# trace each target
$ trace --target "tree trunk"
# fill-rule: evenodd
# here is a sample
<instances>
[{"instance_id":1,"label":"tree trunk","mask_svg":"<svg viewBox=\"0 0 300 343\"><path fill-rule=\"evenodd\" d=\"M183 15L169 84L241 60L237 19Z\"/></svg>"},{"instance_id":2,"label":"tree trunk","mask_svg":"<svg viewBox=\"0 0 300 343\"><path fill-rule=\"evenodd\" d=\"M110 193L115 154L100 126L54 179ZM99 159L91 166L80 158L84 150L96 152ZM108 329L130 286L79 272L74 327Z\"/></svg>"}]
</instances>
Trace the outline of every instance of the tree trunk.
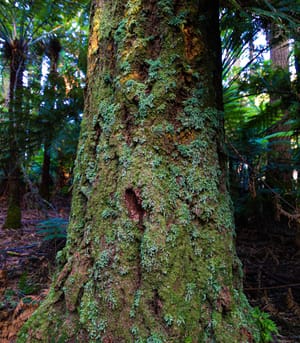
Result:
<instances>
[{"instance_id":1,"label":"tree trunk","mask_svg":"<svg viewBox=\"0 0 300 343\"><path fill-rule=\"evenodd\" d=\"M18 144L18 136L20 121L19 117L22 111L23 76L25 68L25 62L24 57L26 53L26 47L21 40L14 40L9 47L11 51L10 64L9 98L8 102L9 114L9 120L10 124L9 129L11 137L9 144L10 155L8 165L8 207L5 222L2 228L11 228L16 229L21 227L21 172L19 151Z\"/></svg>"},{"instance_id":2,"label":"tree trunk","mask_svg":"<svg viewBox=\"0 0 300 343\"><path fill-rule=\"evenodd\" d=\"M292 172L291 168L292 162L290 137L286 136L287 137L277 137L270 140L270 152L268 155L268 162L267 183L273 188L280 188L285 194L292 190L293 185L292 180ZM276 31L272 26L269 33L270 57L273 67L280 72L284 71L285 73L289 73L289 44L287 40L277 40L281 38L276 37ZM289 114L287 110L280 108L276 110L283 112L282 117L286 117L286 119L281 121L275 125L271 133L275 133L287 131L290 129L290 125L285 124L289 121ZM281 95L270 93L270 104L275 103L281 100Z\"/></svg>"},{"instance_id":3,"label":"tree trunk","mask_svg":"<svg viewBox=\"0 0 300 343\"><path fill-rule=\"evenodd\" d=\"M50 193L51 177L50 173L51 159L50 150L51 144L48 143L48 139L47 138L45 139L44 148L43 160L42 173L41 182L39 191L41 196L48 201L50 200Z\"/></svg>"},{"instance_id":4,"label":"tree trunk","mask_svg":"<svg viewBox=\"0 0 300 343\"><path fill-rule=\"evenodd\" d=\"M294 53L294 64L296 76L296 89L299 94L300 92L300 43L298 38L295 38L294 41L294 49L293 47Z\"/></svg>"},{"instance_id":5,"label":"tree trunk","mask_svg":"<svg viewBox=\"0 0 300 343\"><path fill-rule=\"evenodd\" d=\"M59 56L61 49L60 41L56 38L52 38L48 43L47 48L47 54L50 60L50 72L48 77L49 89L45 93L46 101L50 102L50 107L54 111L56 111L56 101L55 97L58 78L58 64ZM48 123L48 127L49 131L48 134L45 134L44 141L44 151L41 181L40 188L40 195L45 199L49 201L50 199L50 193L51 177L50 173L51 161L51 148L54 128L53 127L53 123L51 120L51 114L49 114Z\"/></svg>"},{"instance_id":6,"label":"tree trunk","mask_svg":"<svg viewBox=\"0 0 300 343\"><path fill-rule=\"evenodd\" d=\"M8 205L6 218L2 228L17 229L21 227L21 209L20 202L21 204L20 187L21 173L19 167L15 165L9 168L10 172L8 176Z\"/></svg>"},{"instance_id":7,"label":"tree trunk","mask_svg":"<svg viewBox=\"0 0 300 343\"><path fill-rule=\"evenodd\" d=\"M89 50L88 85L85 112L77 157L71 219L68 231L68 246L59 256L62 267L55 278L49 296L21 331L18 342L177 342L254 342L260 339L242 291L240 265L235 253L233 239L234 231L231 208L224 172L225 160L222 153L221 57L218 24L218 1L148 1L94 0L92 4L92 17Z\"/></svg>"},{"instance_id":8,"label":"tree trunk","mask_svg":"<svg viewBox=\"0 0 300 343\"><path fill-rule=\"evenodd\" d=\"M281 68L287 71L288 71L289 65L289 44L287 40L282 41L284 42L277 43L273 45L271 45L270 52L270 58L274 67Z\"/></svg>"}]
</instances>

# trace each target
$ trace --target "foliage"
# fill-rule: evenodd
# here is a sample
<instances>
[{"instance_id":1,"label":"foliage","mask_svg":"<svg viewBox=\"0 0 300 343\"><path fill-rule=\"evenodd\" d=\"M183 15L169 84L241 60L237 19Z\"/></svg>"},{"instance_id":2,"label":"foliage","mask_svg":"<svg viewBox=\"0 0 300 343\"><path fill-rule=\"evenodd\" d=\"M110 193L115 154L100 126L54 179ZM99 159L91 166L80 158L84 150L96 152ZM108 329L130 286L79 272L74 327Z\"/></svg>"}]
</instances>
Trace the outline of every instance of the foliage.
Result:
<instances>
[{"instance_id":1,"label":"foliage","mask_svg":"<svg viewBox=\"0 0 300 343\"><path fill-rule=\"evenodd\" d=\"M11 289L6 289L4 293L1 298L0 305L0 310L11 307L14 308L17 306L18 302L18 300L17 295L15 291Z\"/></svg>"},{"instance_id":2,"label":"foliage","mask_svg":"<svg viewBox=\"0 0 300 343\"><path fill-rule=\"evenodd\" d=\"M256 191L259 187L259 180L266 176L271 169L284 170L290 173L299 165L299 147L297 143L297 133L299 129L299 121L298 117L299 105L295 82L290 82L290 76L286 71L275 69L268 63L259 63L253 71L248 74L244 74L240 81L236 82L225 91L225 108L226 130L229 143L228 147L234 168L237 169L239 164L247 164L256 184ZM286 144L286 150L290 152L290 159L274 165L269 163L272 155L276 153L275 147L279 144L282 146ZM293 191L284 188L279 184L277 184L277 192L284 194ZM270 102L270 96L276 97L276 101ZM296 143L291 147L291 141Z\"/></svg>"},{"instance_id":3,"label":"foliage","mask_svg":"<svg viewBox=\"0 0 300 343\"><path fill-rule=\"evenodd\" d=\"M245 66L241 69L244 70L249 68L256 69L252 64L258 61L262 61L262 55L271 46L254 46L253 42L262 31L268 31L272 25L275 32L274 38L270 44L273 45L288 39L299 37L299 29L300 19L299 21L300 6L299 1L285 0L267 1L263 0L253 1L238 1L233 0L222 3L221 19L220 24L222 41L223 57L223 74L228 84L235 81L237 77L236 73L231 73L232 69L243 55L251 48L249 59Z\"/></svg>"},{"instance_id":4,"label":"foliage","mask_svg":"<svg viewBox=\"0 0 300 343\"><path fill-rule=\"evenodd\" d=\"M1 167L5 170L4 179L10 172L9 161L15 160L17 164L24 166L34 181L38 183L42 170L43 158L39 162L39 158L46 149L52 161L52 180L62 178L61 174L71 176L79 132L79 127L83 105L83 82L85 67L84 62L78 63L79 58L82 62L86 56L87 36L87 9L88 1L73 1L71 7L69 1L54 1L48 0L27 2L0 1L0 10L8 15L0 17L0 37L2 52L2 81L3 85L0 108L0 130L1 134L0 145L1 149L0 160ZM12 84L7 89L7 83L10 76L17 67L12 67L11 63L15 60L12 53L16 47L23 58L17 63L22 63L22 75L27 76L18 85L18 101L13 105L11 92ZM63 46L62 60L59 64L59 53ZM56 73L51 72L51 62L55 65ZM18 157L14 159L13 153ZM62 185L62 180L57 182Z\"/></svg>"},{"instance_id":5,"label":"foliage","mask_svg":"<svg viewBox=\"0 0 300 343\"><path fill-rule=\"evenodd\" d=\"M31 281L28 277L27 272L23 272L25 273L21 274L19 280L17 289L6 288L4 293L1 297L0 306L0 311L2 310L6 310L14 308L18 307L16 306L20 303L20 299L23 303L30 303L35 302L30 295L35 293L37 290L38 285Z\"/></svg>"},{"instance_id":6,"label":"foliage","mask_svg":"<svg viewBox=\"0 0 300 343\"><path fill-rule=\"evenodd\" d=\"M261 343L267 343L273 341L273 335L274 335L278 334L278 330L275 323L271 320L269 314L265 312L262 312L258 307L254 307L252 311L252 314L257 323L257 324L260 329L262 335L261 338Z\"/></svg>"},{"instance_id":7,"label":"foliage","mask_svg":"<svg viewBox=\"0 0 300 343\"><path fill-rule=\"evenodd\" d=\"M58 217L57 218L53 218L46 220L41 221L37 226L40 229L36 232L45 236L42 238L46 241L48 240L65 239L66 237L66 231L68 223L68 220Z\"/></svg>"},{"instance_id":8,"label":"foliage","mask_svg":"<svg viewBox=\"0 0 300 343\"><path fill-rule=\"evenodd\" d=\"M261 53L269 50L281 42L290 38L299 36L299 15L300 11L299 2L285 1L273 1L272 3L264 1L239 3L233 1L224 9L221 24L224 31L223 36L224 58L224 87L225 121L227 144L230 160L231 190L235 203L236 212L245 213L252 209L256 216L260 201L266 201L270 203L270 198L277 194L288 200L292 207L297 205L298 194L299 190L295 184L281 182L284 178L279 175L291 175L294 170L299 168L299 146L298 142L299 122L298 116L299 108L298 90L299 78L293 79L288 71L273 66L271 61L265 61ZM273 31L273 39L268 41L267 45L258 46L253 43L258 33L269 32L271 27ZM286 153L279 153L280 149Z\"/></svg>"},{"instance_id":9,"label":"foliage","mask_svg":"<svg viewBox=\"0 0 300 343\"><path fill-rule=\"evenodd\" d=\"M25 272L20 276L18 284L19 292L24 296L29 295L35 292L36 287L28 278L28 276L26 272Z\"/></svg>"}]
</instances>

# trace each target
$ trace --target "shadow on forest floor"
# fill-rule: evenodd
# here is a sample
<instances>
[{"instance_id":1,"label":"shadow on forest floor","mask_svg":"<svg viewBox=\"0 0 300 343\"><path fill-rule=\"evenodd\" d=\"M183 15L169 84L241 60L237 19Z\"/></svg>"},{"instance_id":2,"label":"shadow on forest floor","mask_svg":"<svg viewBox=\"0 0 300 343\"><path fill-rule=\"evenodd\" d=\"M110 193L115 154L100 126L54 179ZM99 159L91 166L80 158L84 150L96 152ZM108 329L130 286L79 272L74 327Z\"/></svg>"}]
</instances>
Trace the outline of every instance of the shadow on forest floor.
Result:
<instances>
[{"instance_id":1,"label":"shadow on forest floor","mask_svg":"<svg viewBox=\"0 0 300 343\"><path fill-rule=\"evenodd\" d=\"M271 318L277 325L279 331L278 342L285 343L300 343L300 248L297 243L294 231L286 226L282 226L277 225L270 229L271 233L265 232L266 228L259 227L257 224L253 227L243 228L238 228L237 233L237 252L243 264L244 278L244 290L252 306L257 306L262 310L269 313Z\"/></svg>"},{"instance_id":2,"label":"shadow on forest floor","mask_svg":"<svg viewBox=\"0 0 300 343\"><path fill-rule=\"evenodd\" d=\"M0 343L12 343L15 341L17 332L23 324L30 316L47 294L51 280L51 276L55 267L55 254L65 243L63 239L49 240L45 240L43 234L39 233L40 229L39 224L41 220L56 218L67 219L69 214L69 201L64 200L55 204L57 210L52 209L47 211L27 210L22 210L22 228L18 230L10 230L1 228L5 218L6 212L4 199L0 199Z\"/></svg>"},{"instance_id":3,"label":"shadow on forest floor","mask_svg":"<svg viewBox=\"0 0 300 343\"><path fill-rule=\"evenodd\" d=\"M300 342L300 249L296 246L294 237L291 231L286 229L268 235L256 228L237 229L237 252L243 263L245 279L244 284L245 291L251 304L269 313L277 325L280 333L277 342L286 343L295 343ZM13 343L19 329L47 294L55 264L55 250L59 248L53 241L45 241L39 231L38 225L39 221L45 219L45 214L35 210L23 210L23 227L19 230L2 230L1 227L5 217L4 199L0 200L0 343ZM69 211L69 203L65 201L56 205L57 211L47 211L47 217L67 219ZM62 240L55 243L62 244Z\"/></svg>"}]
</instances>

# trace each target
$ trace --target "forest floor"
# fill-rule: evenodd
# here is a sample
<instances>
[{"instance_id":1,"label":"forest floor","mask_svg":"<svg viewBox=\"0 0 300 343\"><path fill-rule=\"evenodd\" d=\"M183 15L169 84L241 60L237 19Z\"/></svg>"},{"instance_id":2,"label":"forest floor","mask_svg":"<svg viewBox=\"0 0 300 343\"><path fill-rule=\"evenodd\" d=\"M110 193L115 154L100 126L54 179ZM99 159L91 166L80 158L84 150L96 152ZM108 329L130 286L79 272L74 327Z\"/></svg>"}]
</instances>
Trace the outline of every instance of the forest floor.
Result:
<instances>
[{"instance_id":1,"label":"forest floor","mask_svg":"<svg viewBox=\"0 0 300 343\"><path fill-rule=\"evenodd\" d=\"M259 307L263 311L269 313L271 319L276 323L279 333L278 337L273 341L283 343L300 343L300 247L296 237L295 229L287 225L282 225L276 223L271 227L263 223L261 227L258 223L253 226L238 228L236 245L238 254L243 264L244 278L244 290L251 305Z\"/></svg>"},{"instance_id":2,"label":"forest floor","mask_svg":"<svg viewBox=\"0 0 300 343\"><path fill-rule=\"evenodd\" d=\"M21 230L1 230L6 212L4 199L0 199L0 343L13 343L20 328L37 307L47 294L52 274L55 268L55 255L57 250L62 247L64 243L63 239L51 240L45 240L45 235L49 237L49 231L41 234L39 224L42 220L49 219L58 220L67 219L69 212L69 202L64 200L57 203L54 209L49 210L45 213L37 210L24 210ZM245 291L251 304L269 313L271 317L276 323L279 330L279 335L273 342L288 343L300 343L300 251L295 242L295 236L293 232L285 229L272 234L267 234L257 226L239 229L237 233L237 246L238 254L242 261L245 275L244 286Z\"/></svg>"},{"instance_id":3,"label":"forest floor","mask_svg":"<svg viewBox=\"0 0 300 343\"><path fill-rule=\"evenodd\" d=\"M14 230L2 229L6 213L5 198L0 199L0 343L13 343L20 328L38 306L47 294L51 280L51 276L55 269L55 258L56 252L64 246L65 240L61 238L49 240L50 235L58 236L62 233L62 229L56 232L54 227L47 225L43 228L40 227L41 222L45 221L59 225L67 220L69 215L69 200L61 199L55 202L55 206L51 209L44 210L28 209L23 209L22 214L22 228L18 230Z\"/></svg>"}]
</instances>

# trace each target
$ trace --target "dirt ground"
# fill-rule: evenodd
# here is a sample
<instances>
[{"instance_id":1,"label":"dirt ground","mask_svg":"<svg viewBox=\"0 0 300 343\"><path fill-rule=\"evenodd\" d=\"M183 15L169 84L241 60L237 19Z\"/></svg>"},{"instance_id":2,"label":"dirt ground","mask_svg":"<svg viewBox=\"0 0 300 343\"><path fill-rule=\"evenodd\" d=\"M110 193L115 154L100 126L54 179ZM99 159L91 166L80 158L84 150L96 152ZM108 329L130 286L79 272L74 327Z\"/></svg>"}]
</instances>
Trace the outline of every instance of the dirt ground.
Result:
<instances>
[{"instance_id":1,"label":"dirt ground","mask_svg":"<svg viewBox=\"0 0 300 343\"><path fill-rule=\"evenodd\" d=\"M48 233L40 234L39 221L51 218L67 219L69 211L69 202L60 200L54 209L43 212L36 210L24 210L21 230L0 230L0 343L11 343L15 342L17 332L47 294L52 274L55 268L55 252L64 245L64 239L50 240L44 240ZM257 226L237 229L237 252L243 263L244 273L244 289L251 304L269 313L278 326L279 334L273 342L288 343L300 343L300 252L299 247L295 242L295 233L291 230L283 229L271 234L267 234ZM4 199L0 199L0 229L4 221L6 211Z\"/></svg>"},{"instance_id":2,"label":"dirt ground","mask_svg":"<svg viewBox=\"0 0 300 343\"><path fill-rule=\"evenodd\" d=\"M6 214L5 199L0 199L0 343L11 343L15 342L17 332L23 324L30 316L47 294L51 280L51 276L55 268L55 255L57 250L63 247L65 240L61 238L53 240L46 240L54 230L48 227L41 229L40 222L51 219L59 223L67 220L69 213L69 201L58 201L58 205L50 209L45 210L23 209L22 214L22 228L18 230L1 229ZM43 233L39 233L42 229Z\"/></svg>"}]
</instances>

